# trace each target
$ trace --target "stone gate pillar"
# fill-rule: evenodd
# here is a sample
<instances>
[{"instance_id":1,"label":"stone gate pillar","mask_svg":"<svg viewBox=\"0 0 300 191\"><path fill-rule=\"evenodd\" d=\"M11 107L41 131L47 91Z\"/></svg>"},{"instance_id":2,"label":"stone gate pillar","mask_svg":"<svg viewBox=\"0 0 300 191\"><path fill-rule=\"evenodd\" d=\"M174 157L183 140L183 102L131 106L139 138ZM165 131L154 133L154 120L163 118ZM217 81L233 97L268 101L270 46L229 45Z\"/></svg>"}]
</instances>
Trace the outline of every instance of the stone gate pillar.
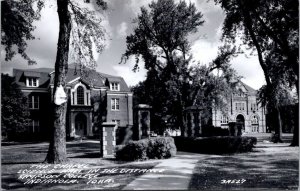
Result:
<instances>
[{"instance_id":1,"label":"stone gate pillar","mask_svg":"<svg viewBox=\"0 0 300 191\"><path fill-rule=\"evenodd\" d=\"M150 111L152 107L146 104L138 104L134 109L134 128L133 137L135 140L139 140L141 139L150 137Z\"/></svg>"},{"instance_id":2,"label":"stone gate pillar","mask_svg":"<svg viewBox=\"0 0 300 191\"><path fill-rule=\"evenodd\" d=\"M101 135L102 135L100 142L101 146L101 154L103 158L109 158L114 157L114 152L116 144L116 133L117 124L113 122L103 122L102 125L102 131Z\"/></svg>"},{"instance_id":3,"label":"stone gate pillar","mask_svg":"<svg viewBox=\"0 0 300 191\"><path fill-rule=\"evenodd\" d=\"M201 119L201 109L196 106L189 106L191 107L187 107L184 111L186 117L185 120L187 120L183 123L186 125L185 128L185 133L186 135L191 137L195 137L199 136L202 132Z\"/></svg>"}]
</instances>

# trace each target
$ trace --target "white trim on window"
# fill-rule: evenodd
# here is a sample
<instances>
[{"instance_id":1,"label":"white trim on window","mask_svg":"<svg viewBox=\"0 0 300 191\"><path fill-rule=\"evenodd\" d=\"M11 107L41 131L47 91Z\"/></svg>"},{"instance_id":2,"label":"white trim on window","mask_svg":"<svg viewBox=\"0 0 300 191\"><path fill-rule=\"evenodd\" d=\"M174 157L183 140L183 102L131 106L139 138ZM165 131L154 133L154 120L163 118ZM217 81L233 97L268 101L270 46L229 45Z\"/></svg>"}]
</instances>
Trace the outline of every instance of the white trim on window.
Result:
<instances>
[{"instance_id":1,"label":"white trim on window","mask_svg":"<svg viewBox=\"0 0 300 191\"><path fill-rule=\"evenodd\" d=\"M120 83L118 82L110 82L110 90L113 91L120 91Z\"/></svg>"},{"instance_id":2,"label":"white trim on window","mask_svg":"<svg viewBox=\"0 0 300 191\"><path fill-rule=\"evenodd\" d=\"M71 104L74 105L90 106L91 104L90 97L91 95L90 90L87 89L85 85L80 82L81 83L76 84L71 90ZM78 104L77 97L78 99L77 92L77 91L79 87L82 87L83 89L83 104Z\"/></svg>"},{"instance_id":3,"label":"white trim on window","mask_svg":"<svg viewBox=\"0 0 300 191\"><path fill-rule=\"evenodd\" d=\"M111 98L111 110L114 111L119 111L120 107L119 102L119 98Z\"/></svg>"},{"instance_id":4,"label":"white trim on window","mask_svg":"<svg viewBox=\"0 0 300 191\"><path fill-rule=\"evenodd\" d=\"M26 86L29 87L38 87L39 85L39 79L37 78L31 77L27 77L26 80Z\"/></svg>"}]
</instances>

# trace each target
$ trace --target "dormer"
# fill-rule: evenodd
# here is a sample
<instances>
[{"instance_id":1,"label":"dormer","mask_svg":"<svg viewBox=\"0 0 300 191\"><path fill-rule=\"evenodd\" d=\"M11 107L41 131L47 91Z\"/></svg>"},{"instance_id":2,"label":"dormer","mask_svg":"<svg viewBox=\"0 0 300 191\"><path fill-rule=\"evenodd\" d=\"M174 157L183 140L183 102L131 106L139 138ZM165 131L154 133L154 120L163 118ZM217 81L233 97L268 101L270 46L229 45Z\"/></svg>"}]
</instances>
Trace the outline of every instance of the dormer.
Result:
<instances>
[{"instance_id":1,"label":"dormer","mask_svg":"<svg viewBox=\"0 0 300 191\"><path fill-rule=\"evenodd\" d=\"M38 72L29 71L25 71L24 74L24 75L26 82L26 87L39 87L39 83L40 73Z\"/></svg>"},{"instance_id":2,"label":"dormer","mask_svg":"<svg viewBox=\"0 0 300 191\"><path fill-rule=\"evenodd\" d=\"M118 82L110 82L110 90L113 91L120 91L120 83Z\"/></svg>"}]
</instances>

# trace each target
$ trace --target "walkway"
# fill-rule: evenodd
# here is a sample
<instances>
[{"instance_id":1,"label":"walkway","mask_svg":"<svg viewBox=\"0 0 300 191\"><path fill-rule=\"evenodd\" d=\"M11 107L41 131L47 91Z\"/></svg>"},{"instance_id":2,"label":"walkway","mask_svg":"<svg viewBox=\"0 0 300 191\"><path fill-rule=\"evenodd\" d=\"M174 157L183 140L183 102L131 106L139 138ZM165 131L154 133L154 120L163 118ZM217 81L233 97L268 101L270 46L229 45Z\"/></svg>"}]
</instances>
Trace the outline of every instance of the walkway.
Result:
<instances>
[{"instance_id":1,"label":"walkway","mask_svg":"<svg viewBox=\"0 0 300 191\"><path fill-rule=\"evenodd\" d=\"M190 180L197 162L201 158L199 154L186 153L182 152L178 152L176 157L169 159L164 160L159 164L152 169L165 169L164 173L147 173L139 177L126 186L123 190L175 190L173 189L180 190L187 190L189 185Z\"/></svg>"}]
</instances>

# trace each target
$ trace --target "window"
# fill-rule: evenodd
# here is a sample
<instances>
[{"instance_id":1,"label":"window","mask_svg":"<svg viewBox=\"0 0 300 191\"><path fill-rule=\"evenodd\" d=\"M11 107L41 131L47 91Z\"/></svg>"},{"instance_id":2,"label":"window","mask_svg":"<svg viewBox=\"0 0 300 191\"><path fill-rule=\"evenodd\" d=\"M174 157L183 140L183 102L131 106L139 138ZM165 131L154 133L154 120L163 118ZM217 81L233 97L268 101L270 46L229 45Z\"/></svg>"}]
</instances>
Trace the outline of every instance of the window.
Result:
<instances>
[{"instance_id":1,"label":"window","mask_svg":"<svg viewBox=\"0 0 300 191\"><path fill-rule=\"evenodd\" d=\"M111 101L111 110L119 110L119 99L117 98L112 98Z\"/></svg>"},{"instance_id":2,"label":"window","mask_svg":"<svg viewBox=\"0 0 300 191\"><path fill-rule=\"evenodd\" d=\"M72 92L72 104L75 104L75 94L76 93Z\"/></svg>"},{"instance_id":3,"label":"window","mask_svg":"<svg viewBox=\"0 0 300 191\"><path fill-rule=\"evenodd\" d=\"M30 122L28 131L32 133L36 133L40 131L40 129L39 120L31 120Z\"/></svg>"},{"instance_id":4,"label":"window","mask_svg":"<svg viewBox=\"0 0 300 191\"><path fill-rule=\"evenodd\" d=\"M252 132L258 132L259 131L258 116L255 115L251 117Z\"/></svg>"},{"instance_id":5,"label":"window","mask_svg":"<svg viewBox=\"0 0 300 191\"><path fill-rule=\"evenodd\" d=\"M251 111L253 111L257 110L257 106L256 103L251 103Z\"/></svg>"},{"instance_id":6,"label":"window","mask_svg":"<svg viewBox=\"0 0 300 191\"><path fill-rule=\"evenodd\" d=\"M120 89L120 84L117 82L111 82L110 85L110 90L113 91L119 91Z\"/></svg>"},{"instance_id":7,"label":"window","mask_svg":"<svg viewBox=\"0 0 300 191\"><path fill-rule=\"evenodd\" d=\"M77 89L77 104L80 105L84 105L84 91L83 87L79 86Z\"/></svg>"},{"instance_id":8,"label":"window","mask_svg":"<svg viewBox=\"0 0 300 191\"><path fill-rule=\"evenodd\" d=\"M86 93L86 105L89 105L89 93Z\"/></svg>"},{"instance_id":9,"label":"window","mask_svg":"<svg viewBox=\"0 0 300 191\"><path fill-rule=\"evenodd\" d=\"M113 119L112 122L118 123L117 124L119 127L120 125L120 120Z\"/></svg>"},{"instance_id":10,"label":"window","mask_svg":"<svg viewBox=\"0 0 300 191\"><path fill-rule=\"evenodd\" d=\"M245 103L236 103L236 110L244 111L245 109Z\"/></svg>"},{"instance_id":11,"label":"window","mask_svg":"<svg viewBox=\"0 0 300 191\"><path fill-rule=\"evenodd\" d=\"M254 125L254 124L258 124L258 118L255 114L254 116L252 116L251 120L251 124Z\"/></svg>"},{"instance_id":12,"label":"window","mask_svg":"<svg viewBox=\"0 0 300 191\"><path fill-rule=\"evenodd\" d=\"M39 96L33 95L32 95L28 97L28 104L30 109L39 109Z\"/></svg>"},{"instance_id":13,"label":"window","mask_svg":"<svg viewBox=\"0 0 300 191\"><path fill-rule=\"evenodd\" d=\"M38 78L28 77L26 80L26 86L29 87L38 87L39 85L39 83Z\"/></svg>"},{"instance_id":14,"label":"window","mask_svg":"<svg viewBox=\"0 0 300 191\"><path fill-rule=\"evenodd\" d=\"M223 124L227 124L228 122L228 116L224 115L222 115L221 118L221 123Z\"/></svg>"}]
</instances>

